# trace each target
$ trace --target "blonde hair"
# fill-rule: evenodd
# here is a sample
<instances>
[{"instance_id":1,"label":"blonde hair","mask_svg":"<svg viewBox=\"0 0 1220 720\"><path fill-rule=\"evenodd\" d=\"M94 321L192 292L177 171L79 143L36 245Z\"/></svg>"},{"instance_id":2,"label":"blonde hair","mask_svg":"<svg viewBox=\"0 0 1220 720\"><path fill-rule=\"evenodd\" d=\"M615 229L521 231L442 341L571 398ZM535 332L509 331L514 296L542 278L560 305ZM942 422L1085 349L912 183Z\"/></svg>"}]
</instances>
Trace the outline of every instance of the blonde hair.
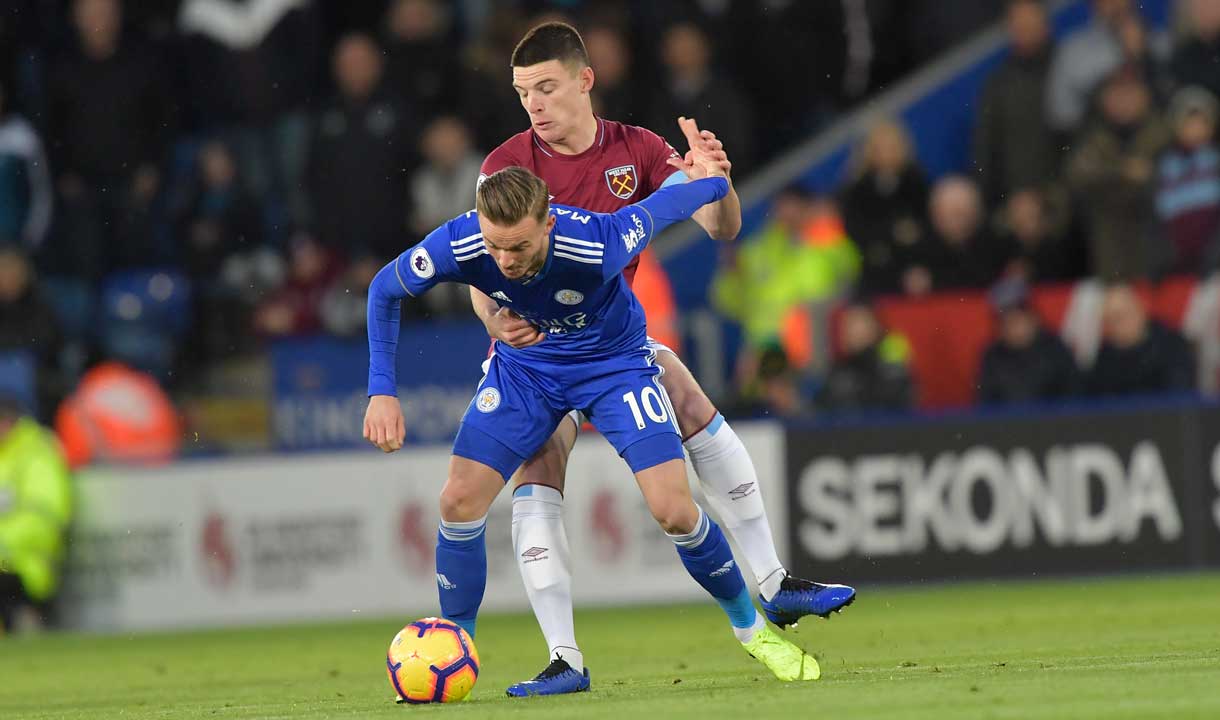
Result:
<instances>
[{"instance_id":1,"label":"blonde hair","mask_svg":"<svg viewBox=\"0 0 1220 720\"><path fill-rule=\"evenodd\" d=\"M907 163L911 163L914 157L912 141L906 128L898 121L886 118L879 121L872 125L860 143L855 147L850 164L852 178L857 179L868 173L875 165L878 144L888 135L894 136L903 148Z\"/></svg>"},{"instance_id":2,"label":"blonde hair","mask_svg":"<svg viewBox=\"0 0 1220 720\"><path fill-rule=\"evenodd\" d=\"M513 226L528 217L541 221L545 220L549 207L549 191L545 182L526 169L518 166L511 166L496 172L482 180L476 192L476 209L480 216L499 226Z\"/></svg>"}]
</instances>

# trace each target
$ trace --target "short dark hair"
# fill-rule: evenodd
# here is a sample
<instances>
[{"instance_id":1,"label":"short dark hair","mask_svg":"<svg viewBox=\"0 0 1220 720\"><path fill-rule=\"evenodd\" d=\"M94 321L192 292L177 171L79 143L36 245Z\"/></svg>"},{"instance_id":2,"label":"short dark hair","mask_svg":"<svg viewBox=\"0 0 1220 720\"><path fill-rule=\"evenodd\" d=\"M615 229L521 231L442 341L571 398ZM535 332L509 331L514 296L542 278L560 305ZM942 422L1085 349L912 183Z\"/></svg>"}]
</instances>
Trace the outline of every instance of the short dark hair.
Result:
<instances>
[{"instance_id":1,"label":"short dark hair","mask_svg":"<svg viewBox=\"0 0 1220 720\"><path fill-rule=\"evenodd\" d=\"M494 173L481 181L476 192L476 209L478 214L497 226L512 226L529 217L541 221L545 220L549 207L549 189L544 181L523 167L511 166Z\"/></svg>"},{"instance_id":2,"label":"short dark hair","mask_svg":"<svg viewBox=\"0 0 1220 720\"><path fill-rule=\"evenodd\" d=\"M590 65L587 51L582 38L577 30L567 23L553 21L541 24L529 30L514 49L511 58L511 67L524 67L534 65L551 60L558 60L562 63L577 63L583 67Z\"/></svg>"}]
</instances>

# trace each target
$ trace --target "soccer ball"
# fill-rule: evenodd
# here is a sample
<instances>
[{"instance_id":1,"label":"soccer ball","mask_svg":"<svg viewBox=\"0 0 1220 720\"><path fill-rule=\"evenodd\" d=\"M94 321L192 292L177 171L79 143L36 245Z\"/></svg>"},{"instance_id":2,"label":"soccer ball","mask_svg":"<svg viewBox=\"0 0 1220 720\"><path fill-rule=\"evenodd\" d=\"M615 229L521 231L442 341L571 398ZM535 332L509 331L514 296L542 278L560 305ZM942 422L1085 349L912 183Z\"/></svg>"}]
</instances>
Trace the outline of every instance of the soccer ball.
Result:
<instances>
[{"instance_id":1,"label":"soccer ball","mask_svg":"<svg viewBox=\"0 0 1220 720\"><path fill-rule=\"evenodd\" d=\"M415 704L457 702L465 698L473 688L479 674L479 658L472 640L464 629L452 622L434 617L428 617L410 623L395 636L388 650L386 663L389 680L401 703Z\"/></svg>"}]
</instances>

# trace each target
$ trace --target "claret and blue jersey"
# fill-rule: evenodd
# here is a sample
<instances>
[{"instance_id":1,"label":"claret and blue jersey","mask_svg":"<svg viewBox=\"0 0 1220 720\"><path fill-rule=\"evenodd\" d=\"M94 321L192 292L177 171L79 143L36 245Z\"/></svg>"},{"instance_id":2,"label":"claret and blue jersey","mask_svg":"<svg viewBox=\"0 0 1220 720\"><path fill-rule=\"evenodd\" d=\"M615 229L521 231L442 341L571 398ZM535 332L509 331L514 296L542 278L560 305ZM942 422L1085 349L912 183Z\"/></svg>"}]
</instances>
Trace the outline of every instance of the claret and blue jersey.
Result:
<instances>
[{"instance_id":1,"label":"claret and blue jersey","mask_svg":"<svg viewBox=\"0 0 1220 720\"><path fill-rule=\"evenodd\" d=\"M508 307L547 333L545 341L521 350L498 343L492 361L465 417L454 452L497 468L507 478L521 461L535 453L569 409L581 409L634 468L648 459L631 460L626 448L663 432L672 435L677 458L682 456L680 445L648 345L644 312L622 276L623 270L661 230L727 194L728 182L718 177L664 187L643 201L606 215L565 206L553 206L550 211L556 218L542 269L527 280L506 279L486 249L474 210L451 220L383 268L371 284L369 298L369 395L397 395L394 374L400 299L420 295L438 283L452 281L474 286L504 307ZM487 449L492 440L502 447Z\"/></svg>"}]
</instances>

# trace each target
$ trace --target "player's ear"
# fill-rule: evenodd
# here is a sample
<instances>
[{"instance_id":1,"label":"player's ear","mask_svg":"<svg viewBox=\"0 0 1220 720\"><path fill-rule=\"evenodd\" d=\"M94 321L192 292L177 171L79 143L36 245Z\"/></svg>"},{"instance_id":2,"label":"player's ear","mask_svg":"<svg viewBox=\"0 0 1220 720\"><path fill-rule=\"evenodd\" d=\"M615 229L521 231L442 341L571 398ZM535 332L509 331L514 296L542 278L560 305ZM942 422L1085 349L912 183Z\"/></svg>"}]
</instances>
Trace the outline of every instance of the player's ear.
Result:
<instances>
[{"instance_id":1,"label":"player's ear","mask_svg":"<svg viewBox=\"0 0 1220 720\"><path fill-rule=\"evenodd\" d=\"M595 77L593 69L589 66L585 66L580 72L578 78L579 85L581 93L587 93L591 91L595 83Z\"/></svg>"},{"instance_id":2,"label":"player's ear","mask_svg":"<svg viewBox=\"0 0 1220 720\"><path fill-rule=\"evenodd\" d=\"M556 215L552 214L548 212L546 225L545 228L547 235L551 233L555 226L557 218Z\"/></svg>"}]
</instances>

